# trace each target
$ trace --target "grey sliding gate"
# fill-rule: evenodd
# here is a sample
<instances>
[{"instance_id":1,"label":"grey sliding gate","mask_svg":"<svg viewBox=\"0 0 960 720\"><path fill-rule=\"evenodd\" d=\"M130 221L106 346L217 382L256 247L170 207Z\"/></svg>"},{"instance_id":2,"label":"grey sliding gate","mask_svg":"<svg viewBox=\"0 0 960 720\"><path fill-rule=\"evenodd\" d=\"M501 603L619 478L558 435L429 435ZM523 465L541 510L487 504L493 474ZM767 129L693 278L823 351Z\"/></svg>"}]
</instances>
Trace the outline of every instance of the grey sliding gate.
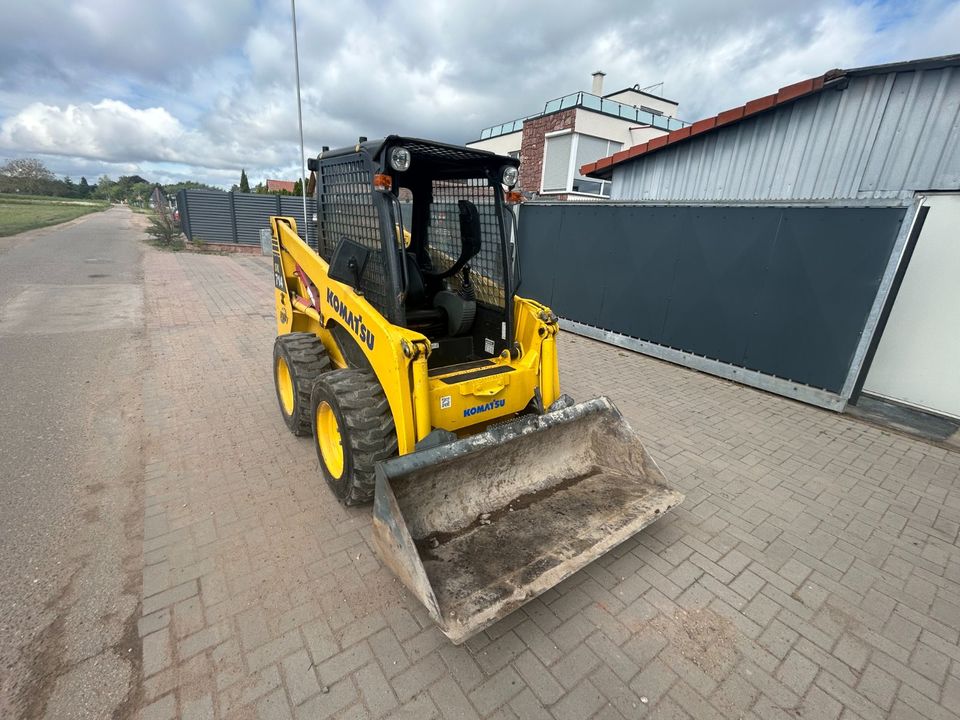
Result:
<instances>
[{"instance_id":1,"label":"grey sliding gate","mask_svg":"<svg viewBox=\"0 0 960 720\"><path fill-rule=\"evenodd\" d=\"M543 301L564 319L563 326L576 332L833 409L842 409L850 392L877 315L905 238L905 207L744 206L527 203L520 212L521 294Z\"/></svg>"}]
</instances>

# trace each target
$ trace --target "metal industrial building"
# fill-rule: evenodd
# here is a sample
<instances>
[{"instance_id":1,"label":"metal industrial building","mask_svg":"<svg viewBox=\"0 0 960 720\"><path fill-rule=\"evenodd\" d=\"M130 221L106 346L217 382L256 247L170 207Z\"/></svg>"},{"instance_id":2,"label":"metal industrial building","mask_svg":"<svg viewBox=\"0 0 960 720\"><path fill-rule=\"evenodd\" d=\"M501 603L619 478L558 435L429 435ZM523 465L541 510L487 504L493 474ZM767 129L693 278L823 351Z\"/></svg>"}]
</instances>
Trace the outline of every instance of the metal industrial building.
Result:
<instances>
[{"instance_id":1,"label":"metal industrial building","mask_svg":"<svg viewBox=\"0 0 960 720\"><path fill-rule=\"evenodd\" d=\"M898 199L911 202L916 191L960 188L960 135L958 131L958 108L960 101L960 55L846 70L834 70L672 132L581 168L595 177L614 180L610 199L657 201L724 201Z\"/></svg>"},{"instance_id":2,"label":"metal industrial building","mask_svg":"<svg viewBox=\"0 0 960 720\"><path fill-rule=\"evenodd\" d=\"M530 262L550 244L570 259L547 274L529 273L523 279L530 292L555 305L573 331L839 411L863 392L960 419L960 129L960 54L887 65L831 71L582 167L580 174L612 182L611 202L562 208L533 202L520 213ZM572 295L570 287L596 287L596 301ZM578 257L577 245L590 245L591 257Z\"/></svg>"}]
</instances>

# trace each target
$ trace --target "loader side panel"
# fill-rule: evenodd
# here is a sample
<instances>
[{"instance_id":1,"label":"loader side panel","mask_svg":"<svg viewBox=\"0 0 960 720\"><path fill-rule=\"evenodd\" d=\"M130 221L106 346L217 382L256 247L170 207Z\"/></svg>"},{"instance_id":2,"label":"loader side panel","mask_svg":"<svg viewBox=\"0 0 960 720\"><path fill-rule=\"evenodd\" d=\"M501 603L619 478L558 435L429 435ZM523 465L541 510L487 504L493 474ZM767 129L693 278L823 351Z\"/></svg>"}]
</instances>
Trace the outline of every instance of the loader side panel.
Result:
<instances>
[{"instance_id":1,"label":"loader side panel","mask_svg":"<svg viewBox=\"0 0 960 720\"><path fill-rule=\"evenodd\" d=\"M421 382L426 386L426 361L412 352L409 357L404 354L403 343L412 349L429 347L426 338L416 332L392 325L362 295L357 295L351 287L330 279L327 274L327 263L298 236L288 218L275 217L270 219L280 248L279 257L286 293L276 287L278 331L283 333L285 325L279 321L288 312L293 330L314 332L320 339L336 365L343 367L346 359L329 331L333 323L340 326L364 353L387 398L396 428L400 455L411 452L417 441L429 433L429 413L425 410L417 418L414 388L417 374L423 375Z\"/></svg>"}]
</instances>

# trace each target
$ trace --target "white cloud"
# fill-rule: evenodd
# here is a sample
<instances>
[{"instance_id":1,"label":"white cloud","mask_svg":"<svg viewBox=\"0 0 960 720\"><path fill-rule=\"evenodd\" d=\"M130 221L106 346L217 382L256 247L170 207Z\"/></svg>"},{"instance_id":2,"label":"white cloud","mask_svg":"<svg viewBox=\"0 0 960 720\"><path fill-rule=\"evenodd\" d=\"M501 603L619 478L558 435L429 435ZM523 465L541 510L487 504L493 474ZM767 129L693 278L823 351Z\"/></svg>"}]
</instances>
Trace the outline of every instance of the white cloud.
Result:
<instances>
[{"instance_id":1,"label":"white cloud","mask_svg":"<svg viewBox=\"0 0 960 720\"><path fill-rule=\"evenodd\" d=\"M136 109L118 100L104 100L95 104L86 103L61 107L39 103L29 105L0 125L0 145L7 148L21 148L27 151L53 155L77 156L114 162L129 160L151 160L184 161L203 139L195 132L190 132L163 107Z\"/></svg>"},{"instance_id":2,"label":"white cloud","mask_svg":"<svg viewBox=\"0 0 960 720\"><path fill-rule=\"evenodd\" d=\"M387 3L380 0L332 0L298 6L305 131L308 152L394 131L461 143L477 136L482 127L541 110L546 99L589 87L589 74L598 68L607 72L607 89L664 81L664 94L680 102L681 118L694 120L827 70L953 52L960 32L960 4L955 0L924 0L911 4L810 0L771 4L764 0L679 0L651 5L619 0L602 5L492 0L482 3ZM6 40L0 48L0 155L44 154L56 169L134 167L228 185L244 166L252 177L296 173L299 163L289 7L283 0L236 2L232 0L180 1L135 5L117 0L90 0L63 7L52 0L37 0L5 9Z\"/></svg>"}]
</instances>

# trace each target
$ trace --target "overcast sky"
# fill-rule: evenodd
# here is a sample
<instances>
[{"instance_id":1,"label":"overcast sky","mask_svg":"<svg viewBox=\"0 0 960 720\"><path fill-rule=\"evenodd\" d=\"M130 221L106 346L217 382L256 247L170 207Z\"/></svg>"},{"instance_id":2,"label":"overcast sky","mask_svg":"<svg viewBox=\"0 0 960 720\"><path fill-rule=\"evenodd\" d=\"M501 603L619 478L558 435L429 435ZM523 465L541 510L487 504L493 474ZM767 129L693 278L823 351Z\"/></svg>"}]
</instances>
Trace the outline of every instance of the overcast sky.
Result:
<instances>
[{"instance_id":1,"label":"overcast sky","mask_svg":"<svg viewBox=\"0 0 960 720\"><path fill-rule=\"evenodd\" d=\"M606 90L664 82L662 94L680 103L679 117L693 121L835 67L844 68L960 52L960 0L845 2L841 0L693 0L600 2L349 0L300 0L298 8L306 153L355 142L357 135L407 134L460 143L477 138L482 128L542 110L546 100L590 86L591 72L606 71ZM116 0L77 2L3 0L4 33L0 49L0 158L39 157L58 174L89 178L136 173L165 182L192 179L226 187L237 182L244 166L253 184L266 177L294 178L300 173L289 1L285 0L168 0L145 3Z\"/></svg>"}]
</instances>

